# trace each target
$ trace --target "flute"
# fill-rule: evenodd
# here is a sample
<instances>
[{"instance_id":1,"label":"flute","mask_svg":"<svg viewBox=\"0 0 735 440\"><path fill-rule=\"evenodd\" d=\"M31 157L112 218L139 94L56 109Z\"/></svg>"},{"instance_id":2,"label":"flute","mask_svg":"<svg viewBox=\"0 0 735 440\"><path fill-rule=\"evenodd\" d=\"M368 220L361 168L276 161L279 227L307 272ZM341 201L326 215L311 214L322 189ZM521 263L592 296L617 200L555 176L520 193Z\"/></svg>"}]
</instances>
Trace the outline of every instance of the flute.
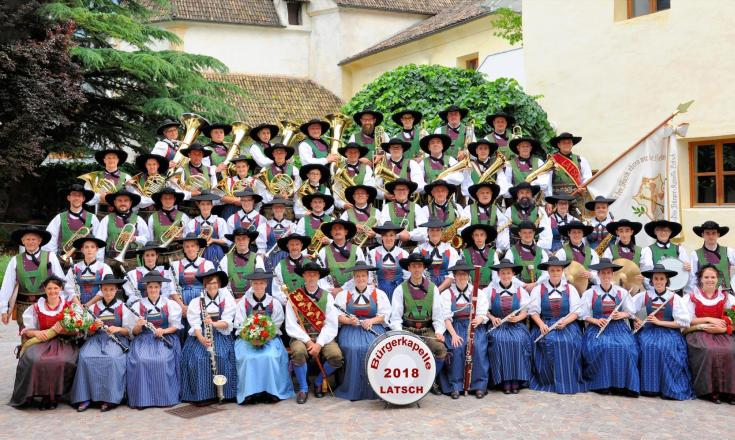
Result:
<instances>
[{"instance_id":1,"label":"flute","mask_svg":"<svg viewBox=\"0 0 735 440\"><path fill-rule=\"evenodd\" d=\"M333 304L335 308L341 312L346 316L349 318L357 318L360 323L364 321L360 319L355 315L350 313L340 306L336 304ZM379 336L379 334L371 328L370 329L366 329L363 327L361 327L365 330L376 336Z\"/></svg>"},{"instance_id":2,"label":"flute","mask_svg":"<svg viewBox=\"0 0 735 440\"><path fill-rule=\"evenodd\" d=\"M611 314L609 316L605 321L605 322L596 335L596 339L597 338L601 335L612 320L612 316L618 311L623 304L625 300L627 297L627 291L626 294L616 306L613 310Z\"/></svg>"},{"instance_id":3,"label":"flute","mask_svg":"<svg viewBox=\"0 0 735 440\"><path fill-rule=\"evenodd\" d=\"M535 303L535 298L533 298L523 305L516 310L512 312L502 319L498 325L493 327L489 330L488 329L488 333L491 332L500 327L512 317L513 317L519 314L529 307L534 301Z\"/></svg>"},{"instance_id":4,"label":"flute","mask_svg":"<svg viewBox=\"0 0 735 440\"><path fill-rule=\"evenodd\" d=\"M661 310L673 299L674 295L672 294L673 295L662 304L658 307L650 314L649 313L648 317L654 316ZM635 334L640 331L643 327L648 321L649 320L645 320L641 325L641 326L634 330L632 334Z\"/></svg>"},{"instance_id":5,"label":"flute","mask_svg":"<svg viewBox=\"0 0 735 440\"><path fill-rule=\"evenodd\" d=\"M566 319L573 314L581 307L582 303L578 303L576 307L566 315L553 323L549 330L546 334L542 334L537 337L534 341L534 343L536 343L540 340L542 339L552 331L556 329L560 323L561 322Z\"/></svg>"}]
</instances>

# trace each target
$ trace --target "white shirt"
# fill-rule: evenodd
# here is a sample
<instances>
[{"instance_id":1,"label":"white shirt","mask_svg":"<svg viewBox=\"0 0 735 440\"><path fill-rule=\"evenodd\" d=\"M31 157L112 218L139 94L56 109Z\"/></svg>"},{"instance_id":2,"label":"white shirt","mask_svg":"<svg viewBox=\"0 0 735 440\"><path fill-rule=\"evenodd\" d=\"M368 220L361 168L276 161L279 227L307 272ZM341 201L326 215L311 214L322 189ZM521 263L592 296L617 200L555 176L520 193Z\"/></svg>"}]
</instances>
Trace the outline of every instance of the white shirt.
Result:
<instances>
[{"instance_id":1,"label":"white shirt","mask_svg":"<svg viewBox=\"0 0 735 440\"><path fill-rule=\"evenodd\" d=\"M16 256L14 256L8 261L0 290L0 313L7 313L9 305L8 303L13 293L17 278ZM48 253L48 261L50 264L50 270L48 274L49 275L53 274L60 278L64 278L64 274L57 257L55 253ZM31 258L26 254L24 254L24 258L31 260ZM40 250L36 257L40 260Z\"/></svg>"},{"instance_id":2,"label":"white shirt","mask_svg":"<svg viewBox=\"0 0 735 440\"><path fill-rule=\"evenodd\" d=\"M583 304L579 310L579 315L582 320L590 317L594 317L592 300L593 300L595 291L599 297L606 294L598 284L590 288L583 293L581 300ZM619 286L613 285L609 293L611 295L621 297L623 303L619 310L620 311L628 312L632 316L637 312L631 296L625 289Z\"/></svg>"},{"instance_id":3,"label":"white shirt","mask_svg":"<svg viewBox=\"0 0 735 440\"><path fill-rule=\"evenodd\" d=\"M260 143L253 142L250 146L245 148L245 150L249 151L251 156L259 167L264 168L268 167L274 162L264 154L264 151Z\"/></svg>"},{"instance_id":4,"label":"white shirt","mask_svg":"<svg viewBox=\"0 0 735 440\"><path fill-rule=\"evenodd\" d=\"M651 270L656 262L653 261L653 255L649 245L641 249L640 266L641 271ZM677 258L683 263L690 263L688 251L682 245L678 245L678 253ZM650 281L648 279L644 279L643 285L647 289L651 287ZM690 279L688 284L690 284L684 288L688 288L692 287L692 282L695 283L693 287L696 287L696 280L694 282ZM656 241L650 246L655 246L662 247L658 241ZM667 247L674 246L676 245L671 242L667 243Z\"/></svg>"},{"instance_id":5,"label":"white shirt","mask_svg":"<svg viewBox=\"0 0 735 440\"><path fill-rule=\"evenodd\" d=\"M392 296L391 313L389 324L392 330L402 330L403 324L404 303L403 286L408 280L395 288ZM441 293L435 285L432 301L432 324L436 334L443 334L446 329L444 324L445 314L443 306Z\"/></svg>"},{"instance_id":6,"label":"white shirt","mask_svg":"<svg viewBox=\"0 0 735 440\"><path fill-rule=\"evenodd\" d=\"M377 309L376 316L383 316L384 320L383 324L387 327L391 312L391 304L385 292L370 285L368 285L363 295L367 297L369 301L372 301L372 296L374 291L377 299ZM347 295L349 291L351 298L352 304L364 305L364 303L358 295L354 285L347 289L343 288L343 290L338 293L335 299L335 304L339 305L342 309L347 310ZM338 316L344 314L341 312L337 311ZM338 324L341 326L345 324Z\"/></svg>"},{"instance_id":7,"label":"white shirt","mask_svg":"<svg viewBox=\"0 0 735 440\"><path fill-rule=\"evenodd\" d=\"M76 280L75 269L78 269L80 273L85 271L88 267L92 274L86 274L82 276L82 280L88 279L92 282L96 282L96 276L98 271L102 271L101 277L103 278L109 274L113 274L112 269L106 264L97 260L96 260L89 266L82 260L75 263L68 271L65 278L64 290L66 299L70 300L77 295L75 288ZM79 285L80 293L82 290L82 285ZM102 296L100 292L96 295Z\"/></svg>"},{"instance_id":8,"label":"white shirt","mask_svg":"<svg viewBox=\"0 0 735 440\"><path fill-rule=\"evenodd\" d=\"M548 295L549 300L550 299L562 298L562 295L554 290L565 292L568 286L569 292L569 313L575 312L579 316L582 307L581 306L575 311L581 301L579 293L573 285L569 284L563 278L556 290L550 283L548 279L538 285L531 291L530 296L531 303L528 308L529 315L539 315L541 312L541 296L542 286L544 286L547 292L553 292Z\"/></svg>"},{"instance_id":9,"label":"white shirt","mask_svg":"<svg viewBox=\"0 0 735 440\"><path fill-rule=\"evenodd\" d=\"M145 266L139 266L134 269L126 273L127 282L123 287L128 297L128 304L131 304L139 300L144 296L143 292L138 291L137 287L139 279L151 272ZM162 298L168 299L172 293L175 294L172 281L161 283L161 287L160 294ZM172 274L173 270L163 265L156 265L152 271L154 271L167 279L172 280L173 276ZM131 285L134 281L135 286Z\"/></svg>"},{"instance_id":10,"label":"white shirt","mask_svg":"<svg viewBox=\"0 0 735 440\"><path fill-rule=\"evenodd\" d=\"M301 166L312 164L328 165L326 157L320 159L316 158L313 151L311 146L304 140L299 143L298 148L298 153L301 160ZM330 146L329 141L325 141L327 142L327 149L329 154Z\"/></svg>"},{"instance_id":11,"label":"white shirt","mask_svg":"<svg viewBox=\"0 0 735 440\"><path fill-rule=\"evenodd\" d=\"M248 292L237 304L234 320L234 327L238 336L242 329L245 320L248 316L246 312L246 304L256 305L257 303L254 298L252 292ZM266 294L262 304L267 308L272 305L271 318L277 330L277 334L281 335L280 329L285 319L285 317L282 303L271 296Z\"/></svg>"},{"instance_id":12,"label":"white shirt","mask_svg":"<svg viewBox=\"0 0 735 440\"><path fill-rule=\"evenodd\" d=\"M168 142L174 142L166 139L167 140L160 140L156 142L152 150L151 149L151 154L159 155L167 159L167 155L170 144L174 151L178 151L178 145L180 145L177 140L177 145L173 145Z\"/></svg>"},{"instance_id":13,"label":"white shirt","mask_svg":"<svg viewBox=\"0 0 735 440\"><path fill-rule=\"evenodd\" d=\"M451 308L452 293L457 297L456 308L456 313L460 311L465 312L469 312L471 305L462 297L460 297L460 292L455 282L449 288L442 291L441 295L442 299L442 305L445 315L445 320L453 321L453 314ZM489 319L487 315L489 308L489 296L485 289L478 289L476 307L474 311L476 317L483 317L483 323L487 323ZM472 299L473 286L468 283L465 294L468 298Z\"/></svg>"},{"instance_id":14,"label":"white shirt","mask_svg":"<svg viewBox=\"0 0 735 440\"><path fill-rule=\"evenodd\" d=\"M207 222L214 228L216 224L217 237L216 238L213 232L213 238L224 240L228 245L232 243L224 237L224 236L232 231L226 221L217 215L212 214L207 218ZM205 221L200 214L186 223L183 233L183 237L190 233L196 233L197 226L203 224Z\"/></svg>"},{"instance_id":15,"label":"white shirt","mask_svg":"<svg viewBox=\"0 0 735 440\"><path fill-rule=\"evenodd\" d=\"M327 295L327 301L325 313L325 320L321 330L315 342L322 347L334 340L338 332L338 314L333 305L334 301L333 297L326 291L322 290L322 295ZM286 331L289 336L306 344L310 339L308 333L302 328L299 320L294 311L294 306L289 299L286 307ZM306 293L306 288L303 289ZM308 326L308 323L304 323Z\"/></svg>"},{"instance_id":16,"label":"white shirt","mask_svg":"<svg viewBox=\"0 0 735 440\"><path fill-rule=\"evenodd\" d=\"M213 327L214 331L218 331L223 335L227 336L233 331L236 305L234 298L227 288L219 288L216 298L210 298L208 294L203 291L206 312L210 314L220 314L219 321L223 321L227 323L226 329L220 329ZM196 330L200 330L203 335L204 331L202 326L201 307L201 296L193 298L188 305L186 317L190 327L188 334L193 336ZM220 303L224 303L222 311L220 313Z\"/></svg>"},{"instance_id":17,"label":"white shirt","mask_svg":"<svg viewBox=\"0 0 735 440\"><path fill-rule=\"evenodd\" d=\"M135 237L134 242L140 246L144 246L146 242L153 240L151 233L145 220L138 214L135 225ZM108 236L108 222L118 214L112 213L104 217L97 226L94 232L95 237L107 242ZM103 259L106 248L101 248L98 253L98 259Z\"/></svg>"},{"instance_id":18,"label":"white shirt","mask_svg":"<svg viewBox=\"0 0 735 440\"><path fill-rule=\"evenodd\" d=\"M51 240L41 248L44 250L53 253L60 253L59 242L61 234L61 213L58 213L46 227L46 231L51 234ZM99 224L99 220L95 214L87 211L85 211L85 215L91 217L90 233L94 232ZM63 246L64 242L60 244Z\"/></svg>"},{"instance_id":19,"label":"white shirt","mask_svg":"<svg viewBox=\"0 0 735 440\"><path fill-rule=\"evenodd\" d=\"M241 208L229 217L228 217L226 225L228 233L232 233L236 228L241 227L243 221L248 222L253 225L257 220L258 224L257 228L258 236L255 240L255 244L258 248L258 252L265 252L267 245L267 228L268 220L255 209L247 213ZM235 224L237 214L238 220L238 224ZM220 234L220 238L224 238L223 234Z\"/></svg>"},{"instance_id":20,"label":"white shirt","mask_svg":"<svg viewBox=\"0 0 735 440\"><path fill-rule=\"evenodd\" d=\"M419 243L425 241L427 238L427 231L425 227L418 226L425 223L429 220L428 219L424 210L417 202L414 208L415 211L414 216L414 228L408 231L411 240ZM381 227L383 224L391 219L389 204L395 202L388 202L383 204L382 213L382 222L380 223ZM400 223L399 219L398 223Z\"/></svg>"},{"instance_id":21,"label":"white shirt","mask_svg":"<svg viewBox=\"0 0 735 440\"><path fill-rule=\"evenodd\" d=\"M120 300L114 299L112 303L109 306L110 309L117 309L118 306L121 306L122 316L122 323L121 327L132 328L136 323L138 319ZM112 311L105 308L102 301L100 301L89 307L90 311L98 317L113 315ZM106 309L98 315L97 314L97 310L101 310Z\"/></svg>"},{"instance_id":22,"label":"white shirt","mask_svg":"<svg viewBox=\"0 0 735 440\"><path fill-rule=\"evenodd\" d=\"M684 328L689 327L692 317L688 308L689 302L680 297L670 290L668 288L663 296L666 301L673 296L669 303L673 303L673 309L672 311L673 319L680 327ZM645 293L640 293L632 297L633 306L637 313L642 310L643 314L647 315L646 303L645 298L647 297L653 300L658 296L652 288L645 291ZM659 302L653 302L653 311L664 303ZM649 323L648 325L654 325Z\"/></svg>"},{"instance_id":23,"label":"white shirt","mask_svg":"<svg viewBox=\"0 0 735 440\"><path fill-rule=\"evenodd\" d=\"M498 228L501 228L507 224L510 224L503 231L499 233L496 243L499 250L506 250L510 248L510 232L513 225L508 223L512 222L512 210L518 209L516 205L510 207L504 212L498 210L497 219ZM538 227L544 229L538 234L537 245L547 251L551 249L553 241L553 236L551 228L551 223L550 219L543 208L537 207L539 220Z\"/></svg>"},{"instance_id":24,"label":"white shirt","mask_svg":"<svg viewBox=\"0 0 735 440\"><path fill-rule=\"evenodd\" d=\"M306 231L306 222L307 220L305 216L303 216L298 220L296 228L296 234L307 236ZM320 214L324 216L323 223L328 221L326 217L327 217L328 214L324 213Z\"/></svg>"}]
</instances>

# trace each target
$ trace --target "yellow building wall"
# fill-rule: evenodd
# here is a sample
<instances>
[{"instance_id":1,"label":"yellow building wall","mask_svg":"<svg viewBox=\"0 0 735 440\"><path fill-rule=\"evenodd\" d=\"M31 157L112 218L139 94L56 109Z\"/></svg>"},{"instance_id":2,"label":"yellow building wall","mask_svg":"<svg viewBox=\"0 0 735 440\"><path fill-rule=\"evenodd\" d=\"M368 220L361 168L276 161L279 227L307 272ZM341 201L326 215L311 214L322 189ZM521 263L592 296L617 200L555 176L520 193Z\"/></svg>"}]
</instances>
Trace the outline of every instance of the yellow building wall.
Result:
<instances>
[{"instance_id":1,"label":"yellow building wall","mask_svg":"<svg viewBox=\"0 0 735 440\"><path fill-rule=\"evenodd\" d=\"M477 54L480 62L488 55L507 50L513 47L504 40L493 35L492 21L494 17L488 16L471 22L427 37L356 60L343 66L343 91L342 96L347 100L360 90L364 85L372 81L385 72L405 64L436 64L451 67L465 67L458 64L458 59L471 54Z\"/></svg>"},{"instance_id":2,"label":"yellow building wall","mask_svg":"<svg viewBox=\"0 0 735 440\"><path fill-rule=\"evenodd\" d=\"M681 187L685 244L690 249L700 246L701 241L691 231L691 227L708 219L735 227L735 208L691 208L688 143L699 139L735 137L735 59L732 55L735 51L735 2L730 0L671 0L671 9L626 20L626 0L523 0L524 58L528 93L544 95L540 101L558 132L569 131L584 138L576 148L597 169L603 166L673 112L678 104L692 99L696 100L687 113L676 118L676 123L687 121L690 125L687 137L679 141ZM729 246L735 246L735 232L723 239Z\"/></svg>"}]
</instances>

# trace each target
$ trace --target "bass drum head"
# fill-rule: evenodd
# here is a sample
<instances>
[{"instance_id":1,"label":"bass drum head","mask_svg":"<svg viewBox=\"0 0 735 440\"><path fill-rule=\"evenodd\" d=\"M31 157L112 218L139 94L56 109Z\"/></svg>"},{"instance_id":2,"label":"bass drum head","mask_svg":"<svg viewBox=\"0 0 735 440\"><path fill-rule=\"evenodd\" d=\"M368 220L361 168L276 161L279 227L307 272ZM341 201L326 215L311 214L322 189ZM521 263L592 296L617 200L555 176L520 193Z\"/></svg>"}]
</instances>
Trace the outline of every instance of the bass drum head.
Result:
<instances>
[{"instance_id":1,"label":"bass drum head","mask_svg":"<svg viewBox=\"0 0 735 440\"><path fill-rule=\"evenodd\" d=\"M372 389L382 400L395 405L407 405L417 402L429 392L434 382L436 373L436 366L434 356L426 343L419 337L407 331L390 331L375 339L368 349L365 361L365 365L368 381Z\"/></svg>"},{"instance_id":2,"label":"bass drum head","mask_svg":"<svg viewBox=\"0 0 735 440\"><path fill-rule=\"evenodd\" d=\"M676 276L670 278L670 284L669 288L673 291L678 291L685 288L689 282L689 272L684 270L684 265L682 261L676 258L667 257L660 260L659 263L663 265L666 269L677 272Z\"/></svg>"}]
</instances>

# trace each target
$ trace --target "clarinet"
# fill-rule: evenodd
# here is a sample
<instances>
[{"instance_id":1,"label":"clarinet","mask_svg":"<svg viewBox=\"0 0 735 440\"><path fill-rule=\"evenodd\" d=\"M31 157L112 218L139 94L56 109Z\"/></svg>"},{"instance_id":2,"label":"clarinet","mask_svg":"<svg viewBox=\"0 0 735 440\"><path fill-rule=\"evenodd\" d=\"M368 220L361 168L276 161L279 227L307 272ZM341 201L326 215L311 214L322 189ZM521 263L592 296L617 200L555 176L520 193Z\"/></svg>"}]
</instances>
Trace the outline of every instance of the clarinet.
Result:
<instances>
[{"instance_id":1,"label":"clarinet","mask_svg":"<svg viewBox=\"0 0 735 440\"><path fill-rule=\"evenodd\" d=\"M463 382L464 393L466 397L470 389L473 364L472 356L475 336L475 329L473 326L473 322L476 316L479 285L480 273L480 267L475 265L472 299L470 305L470 311L467 335L465 354L464 377Z\"/></svg>"},{"instance_id":2,"label":"clarinet","mask_svg":"<svg viewBox=\"0 0 735 440\"><path fill-rule=\"evenodd\" d=\"M201 316L203 335L209 342L211 344L205 349L209 352L210 358L210 363L217 397L220 403L224 400L224 392L223 387L227 382L226 376L218 374L218 370L214 345L213 324L205 324L205 319L208 315L206 310L205 301L205 290L202 290L199 298L200 302Z\"/></svg>"},{"instance_id":3,"label":"clarinet","mask_svg":"<svg viewBox=\"0 0 735 440\"><path fill-rule=\"evenodd\" d=\"M140 319L144 319L139 312L134 309L131 305L124 303L124 304L133 315ZM144 327L150 331L155 334L156 328L152 323L146 322ZM167 339L161 337L161 341L169 348L173 348L173 344Z\"/></svg>"},{"instance_id":4,"label":"clarinet","mask_svg":"<svg viewBox=\"0 0 735 440\"><path fill-rule=\"evenodd\" d=\"M122 342L116 335L108 332L110 327L106 324L103 323L101 330L105 331L108 337L123 350L124 353L128 352L129 348L124 344ZM83 309L88 313L94 318L98 318L92 312L86 304L82 304Z\"/></svg>"},{"instance_id":5,"label":"clarinet","mask_svg":"<svg viewBox=\"0 0 735 440\"><path fill-rule=\"evenodd\" d=\"M343 308L337 304L333 304L335 308L341 312L346 316L349 318L358 318L359 321L362 322L357 316L348 312ZM371 328L372 329L364 329L367 331L376 336L379 336L379 334Z\"/></svg>"}]
</instances>

